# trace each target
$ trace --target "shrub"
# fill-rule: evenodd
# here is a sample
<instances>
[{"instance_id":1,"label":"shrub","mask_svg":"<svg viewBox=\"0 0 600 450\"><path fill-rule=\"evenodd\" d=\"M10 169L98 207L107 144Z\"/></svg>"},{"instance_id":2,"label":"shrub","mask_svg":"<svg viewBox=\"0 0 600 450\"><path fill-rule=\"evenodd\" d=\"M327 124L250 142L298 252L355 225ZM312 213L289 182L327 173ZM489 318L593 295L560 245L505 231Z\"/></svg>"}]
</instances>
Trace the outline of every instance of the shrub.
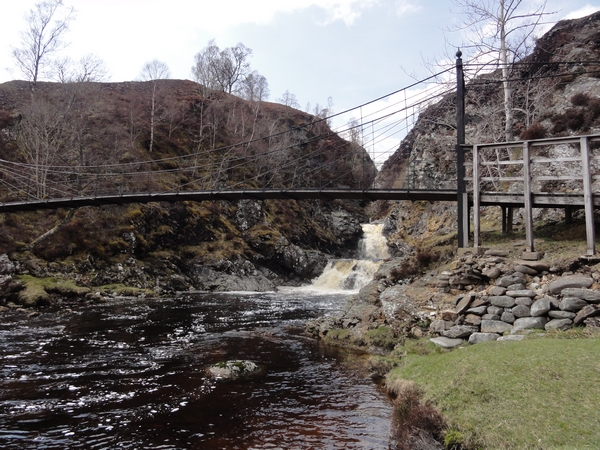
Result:
<instances>
[{"instance_id":1,"label":"shrub","mask_svg":"<svg viewBox=\"0 0 600 450\"><path fill-rule=\"evenodd\" d=\"M581 92L580 93L574 94L571 98L571 104L574 106L587 106L590 100L590 98L588 94Z\"/></svg>"},{"instance_id":2,"label":"shrub","mask_svg":"<svg viewBox=\"0 0 600 450\"><path fill-rule=\"evenodd\" d=\"M438 252L433 252L429 249L423 249L419 248L417 251L416 256L419 263L423 266L427 266L432 263L438 261L440 256Z\"/></svg>"},{"instance_id":3,"label":"shrub","mask_svg":"<svg viewBox=\"0 0 600 450\"><path fill-rule=\"evenodd\" d=\"M371 345L389 350L392 350L398 341L393 331L390 327L385 326L381 326L375 329L369 331L365 335L365 339L366 343Z\"/></svg>"},{"instance_id":4,"label":"shrub","mask_svg":"<svg viewBox=\"0 0 600 450\"><path fill-rule=\"evenodd\" d=\"M542 139L546 137L546 131L543 125L539 123L535 123L521 133L520 138L524 140Z\"/></svg>"},{"instance_id":5,"label":"shrub","mask_svg":"<svg viewBox=\"0 0 600 450\"><path fill-rule=\"evenodd\" d=\"M444 427L444 421L441 415L435 408L431 402L423 400L423 393L413 382L405 381L401 383L396 382L395 387L394 413L392 429L392 437L393 441L390 447L396 450L411 450L417 448L435 448L435 444L442 441L442 431Z\"/></svg>"}]
</instances>

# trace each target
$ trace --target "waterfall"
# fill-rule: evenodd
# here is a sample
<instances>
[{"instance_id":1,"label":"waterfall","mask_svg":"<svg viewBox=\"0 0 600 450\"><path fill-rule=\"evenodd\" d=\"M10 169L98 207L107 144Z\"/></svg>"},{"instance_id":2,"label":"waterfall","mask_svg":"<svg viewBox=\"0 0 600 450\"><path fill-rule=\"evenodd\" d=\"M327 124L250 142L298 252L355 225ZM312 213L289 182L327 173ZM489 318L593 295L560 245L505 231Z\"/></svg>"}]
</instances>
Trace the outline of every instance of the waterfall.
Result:
<instances>
[{"instance_id":1,"label":"waterfall","mask_svg":"<svg viewBox=\"0 0 600 450\"><path fill-rule=\"evenodd\" d=\"M387 246L387 242L383 234L383 224L363 224L363 237L359 243L359 259L355 260L346 259L342 260L333 260L329 261L322 274L314 280L311 286L313 288L327 290L351 290L356 291L368 284L373 278L383 259L389 258Z\"/></svg>"}]
</instances>

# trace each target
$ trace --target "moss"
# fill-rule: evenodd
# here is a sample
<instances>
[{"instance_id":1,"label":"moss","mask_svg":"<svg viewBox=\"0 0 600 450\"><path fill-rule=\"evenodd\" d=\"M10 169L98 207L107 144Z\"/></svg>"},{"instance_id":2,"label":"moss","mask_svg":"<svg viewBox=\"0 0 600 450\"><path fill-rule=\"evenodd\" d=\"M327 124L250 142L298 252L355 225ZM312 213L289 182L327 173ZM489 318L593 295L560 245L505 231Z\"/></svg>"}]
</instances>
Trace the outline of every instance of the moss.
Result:
<instances>
[{"instance_id":1,"label":"moss","mask_svg":"<svg viewBox=\"0 0 600 450\"><path fill-rule=\"evenodd\" d=\"M394 332L390 327L386 326L381 326L375 329L370 330L366 333L364 339L367 344L382 348L389 350L392 350L399 341Z\"/></svg>"},{"instance_id":2,"label":"moss","mask_svg":"<svg viewBox=\"0 0 600 450\"><path fill-rule=\"evenodd\" d=\"M51 299L50 294L53 293L65 297L80 297L85 295L90 292L89 288L77 286L73 281L53 277L39 278L28 275L21 275L14 278L23 283L25 287L18 295L18 301L25 306L41 306L49 304Z\"/></svg>"}]
</instances>

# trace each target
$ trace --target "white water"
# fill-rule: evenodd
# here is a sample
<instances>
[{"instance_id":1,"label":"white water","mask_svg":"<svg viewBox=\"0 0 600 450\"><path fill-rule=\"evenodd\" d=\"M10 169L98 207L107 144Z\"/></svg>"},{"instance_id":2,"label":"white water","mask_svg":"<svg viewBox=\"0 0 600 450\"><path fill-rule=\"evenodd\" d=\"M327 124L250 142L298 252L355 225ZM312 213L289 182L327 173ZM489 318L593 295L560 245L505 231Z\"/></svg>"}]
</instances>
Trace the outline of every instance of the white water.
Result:
<instances>
[{"instance_id":1,"label":"white water","mask_svg":"<svg viewBox=\"0 0 600 450\"><path fill-rule=\"evenodd\" d=\"M359 244L359 260L330 260L321 275L313 281L311 288L322 290L345 290L358 291L372 280L383 259L389 258L386 239L383 235L383 224L363 224L362 226L364 235Z\"/></svg>"}]
</instances>

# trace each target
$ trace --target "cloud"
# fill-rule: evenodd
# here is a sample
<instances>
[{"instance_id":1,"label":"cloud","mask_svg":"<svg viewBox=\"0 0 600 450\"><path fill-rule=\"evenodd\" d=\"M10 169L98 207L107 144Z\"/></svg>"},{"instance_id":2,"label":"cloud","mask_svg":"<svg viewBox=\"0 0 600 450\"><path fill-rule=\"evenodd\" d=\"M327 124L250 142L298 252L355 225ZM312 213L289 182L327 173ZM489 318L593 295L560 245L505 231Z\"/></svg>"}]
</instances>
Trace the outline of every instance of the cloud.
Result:
<instances>
[{"instance_id":1,"label":"cloud","mask_svg":"<svg viewBox=\"0 0 600 450\"><path fill-rule=\"evenodd\" d=\"M594 13L598 11L600 11L600 6L593 6L589 4L586 4L585 6L577 10L571 12L567 14L564 18L565 19L575 19L587 16Z\"/></svg>"},{"instance_id":2,"label":"cloud","mask_svg":"<svg viewBox=\"0 0 600 450\"><path fill-rule=\"evenodd\" d=\"M422 9L421 5L416 3L412 0L397 0L395 4L397 15L401 17L405 15L417 12Z\"/></svg>"}]
</instances>

